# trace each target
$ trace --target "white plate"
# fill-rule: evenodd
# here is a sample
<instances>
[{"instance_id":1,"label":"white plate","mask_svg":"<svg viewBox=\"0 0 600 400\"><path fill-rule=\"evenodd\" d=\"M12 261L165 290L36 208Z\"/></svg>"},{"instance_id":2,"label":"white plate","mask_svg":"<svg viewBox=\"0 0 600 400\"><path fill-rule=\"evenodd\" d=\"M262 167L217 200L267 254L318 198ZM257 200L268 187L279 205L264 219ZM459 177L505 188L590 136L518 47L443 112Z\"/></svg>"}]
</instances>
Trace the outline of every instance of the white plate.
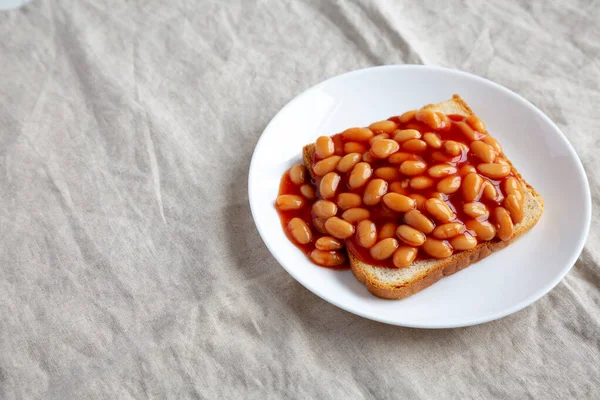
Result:
<instances>
[{"instance_id":1,"label":"white plate","mask_svg":"<svg viewBox=\"0 0 600 400\"><path fill-rule=\"evenodd\" d=\"M385 323L419 328L443 328L473 325L504 317L533 303L557 285L574 264L584 245L591 221L591 200L589 186L581 163L572 147L558 127L536 107L508 89L480 77L454 70L427 66L404 65L369 68L340 75L314 86L291 101L275 116L263 133L255 149L249 172L249 197L252 213L260 235L275 258L296 280L321 298L352 313ZM321 135L332 135L352 126L362 126L427 104L441 102L451 97L455 93L460 94L487 126L488 130L497 138L516 167L545 200L545 210L538 224L527 234L512 245L408 298L401 300L384 300L371 295L364 286L356 280L350 271L334 271L314 265L289 241L283 232L274 204L281 176L286 169L301 161L301 148Z\"/></svg>"}]
</instances>

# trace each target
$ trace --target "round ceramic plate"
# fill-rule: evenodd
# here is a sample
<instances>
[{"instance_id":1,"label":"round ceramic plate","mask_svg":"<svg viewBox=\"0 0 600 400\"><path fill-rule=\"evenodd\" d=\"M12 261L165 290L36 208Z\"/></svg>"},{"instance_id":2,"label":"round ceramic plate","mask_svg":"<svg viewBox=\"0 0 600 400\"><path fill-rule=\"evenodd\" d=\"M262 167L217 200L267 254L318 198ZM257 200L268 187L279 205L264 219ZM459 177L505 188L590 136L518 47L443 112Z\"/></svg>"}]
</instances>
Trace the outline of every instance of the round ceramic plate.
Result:
<instances>
[{"instance_id":1,"label":"round ceramic plate","mask_svg":"<svg viewBox=\"0 0 600 400\"><path fill-rule=\"evenodd\" d=\"M426 328L443 328L473 325L504 317L533 303L557 285L574 264L584 245L591 221L591 197L586 175L574 150L558 127L536 107L512 91L485 79L459 71L435 67L406 65L369 68L340 75L314 86L291 101L275 116L263 133L254 151L249 173L249 197L252 213L259 232L267 247L280 264L299 282L321 298L343 309L361 316L389 324ZM455 93L459 94L485 123L489 131L501 143L508 158L545 200L545 211L535 227L512 245L408 298L400 300L384 300L371 295L350 271L336 271L316 266L289 241L283 231L274 205L281 176L291 166L301 161L301 148L322 135L331 135L353 126L363 126L425 105L449 99Z\"/></svg>"}]
</instances>

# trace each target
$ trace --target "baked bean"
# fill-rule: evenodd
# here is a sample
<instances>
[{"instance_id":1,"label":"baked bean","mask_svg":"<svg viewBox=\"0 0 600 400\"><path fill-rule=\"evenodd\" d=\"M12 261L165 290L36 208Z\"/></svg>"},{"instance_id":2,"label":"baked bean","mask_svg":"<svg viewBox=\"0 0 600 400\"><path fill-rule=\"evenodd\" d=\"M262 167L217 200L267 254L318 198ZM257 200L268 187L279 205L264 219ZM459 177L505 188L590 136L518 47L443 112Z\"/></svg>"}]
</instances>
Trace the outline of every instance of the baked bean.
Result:
<instances>
[{"instance_id":1,"label":"baked bean","mask_svg":"<svg viewBox=\"0 0 600 400\"><path fill-rule=\"evenodd\" d=\"M323 234L328 234L327 230L326 230L324 225L325 223L324 221L320 219L315 217L314 219L313 217L312 223L313 227L318 231Z\"/></svg>"},{"instance_id":2,"label":"baked bean","mask_svg":"<svg viewBox=\"0 0 600 400\"><path fill-rule=\"evenodd\" d=\"M457 122L456 124L457 128L461 131L466 138L471 141L476 140L478 140L482 135L474 131L467 123L463 122Z\"/></svg>"},{"instance_id":3,"label":"baked bean","mask_svg":"<svg viewBox=\"0 0 600 400\"><path fill-rule=\"evenodd\" d=\"M498 193L495 187L492 183L487 180L484 180L483 190L482 197L489 200L494 200L498 197Z\"/></svg>"},{"instance_id":4,"label":"baked bean","mask_svg":"<svg viewBox=\"0 0 600 400\"><path fill-rule=\"evenodd\" d=\"M460 188L461 182L461 176L448 176L437 183L436 189L440 192L444 194L452 194L456 192Z\"/></svg>"},{"instance_id":5,"label":"baked bean","mask_svg":"<svg viewBox=\"0 0 600 400\"><path fill-rule=\"evenodd\" d=\"M388 187L388 192L391 192L406 195L408 194L408 190L407 186L404 185L404 181L402 182L397 181L390 183Z\"/></svg>"},{"instance_id":6,"label":"baked bean","mask_svg":"<svg viewBox=\"0 0 600 400\"><path fill-rule=\"evenodd\" d=\"M432 110L428 109L422 109L417 112L415 117L419 121L423 122L431 128L435 130L443 128L443 121L437 113Z\"/></svg>"},{"instance_id":7,"label":"baked bean","mask_svg":"<svg viewBox=\"0 0 600 400\"><path fill-rule=\"evenodd\" d=\"M367 141L373 137L374 133L370 129L364 128L349 128L342 133L342 137L346 140L351 141Z\"/></svg>"},{"instance_id":8,"label":"baked bean","mask_svg":"<svg viewBox=\"0 0 600 400\"><path fill-rule=\"evenodd\" d=\"M446 164L439 164L429 168L428 173L431 177L436 178L440 178L445 177L449 175L455 174L457 171L456 167Z\"/></svg>"},{"instance_id":9,"label":"baked bean","mask_svg":"<svg viewBox=\"0 0 600 400\"><path fill-rule=\"evenodd\" d=\"M430 193L429 197L432 198L436 198L440 200L444 201L448 198L442 193L437 191L435 192Z\"/></svg>"},{"instance_id":10,"label":"baked bean","mask_svg":"<svg viewBox=\"0 0 600 400\"><path fill-rule=\"evenodd\" d=\"M463 205L463 209L464 213L473 218L482 220L488 219L489 215L489 211L486 206L482 203L478 202L470 202Z\"/></svg>"},{"instance_id":11,"label":"baked bean","mask_svg":"<svg viewBox=\"0 0 600 400\"><path fill-rule=\"evenodd\" d=\"M519 201L516 195L512 194L506 197L503 202L503 206L509 211L511 218L514 224L516 224L522 221L524 217L524 211L522 202Z\"/></svg>"},{"instance_id":12,"label":"baked bean","mask_svg":"<svg viewBox=\"0 0 600 400\"><path fill-rule=\"evenodd\" d=\"M419 139L421 138L421 134L418 130L412 129L406 129L404 130L399 130L395 132L394 140L400 143L406 142L406 141L414 139Z\"/></svg>"},{"instance_id":13,"label":"baked bean","mask_svg":"<svg viewBox=\"0 0 600 400\"><path fill-rule=\"evenodd\" d=\"M454 237L450 241L451 246L456 250L462 251L471 249L477 246L477 239L468 233L464 233Z\"/></svg>"},{"instance_id":14,"label":"baked bean","mask_svg":"<svg viewBox=\"0 0 600 400\"><path fill-rule=\"evenodd\" d=\"M451 121L449 117L445 114L441 112L436 112L436 114L440 117L441 121L441 127L438 129L444 129L442 128L450 127L451 123Z\"/></svg>"},{"instance_id":15,"label":"baked bean","mask_svg":"<svg viewBox=\"0 0 600 400\"><path fill-rule=\"evenodd\" d=\"M292 182L297 185L301 185L305 182L306 168L305 166L301 164L297 164L292 167L289 172L289 175Z\"/></svg>"},{"instance_id":16,"label":"baked bean","mask_svg":"<svg viewBox=\"0 0 600 400\"><path fill-rule=\"evenodd\" d=\"M350 173L348 181L348 184L351 189L355 189L360 187L364 185L368 180L371 176L373 171L369 163L365 162L358 162L354 167Z\"/></svg>"},{"instance_id":17,"label":"baked bean","mask_svg":"<svg viewBox=\"0 0 600 400\"><path fill-rule=\"evenodd\" d=\"M363 195L363 203L370 206L378 204L383 196L387 193L388 184L385 180L381 179L373 179L368 183Z\"/></svg>"},{"instance_id":18,"label":"baked bean","mask_svg":"<svg viewBox=\"0 0 600 400\"><path fill-rule=\"evenodd\" d=\"M449 222L456 217L455 213L452 210L445 202L434 198L429 198L425 203L425 208L427 212L440 222L445 223Z\"/></svg>"},{"instance_id":19,"label":"baked bean","mask_svg":"<svg viewBox=\"0 0 600 400\"><path fill-rule=\"evenodd\" d=\"M406 123L410 121L415 118L417 111L418 110L412 110L404 113L399 117L399 121L402 123Z\"/></svg>"},{"instance_id":20,"label":"baked bean","mask_svg":"<svg viewBox=\"0 0 600 400\"><path fill-rule=\"evenodd\" d=\"M498 164L511 167L511 164L505 158L499 157L494 161Z\"/></svg>"},{"instance_id":21,"label":"baked bean","mask_svg":"<svg viewBox=\"0 0 600 400\"><path fill-rule=\"evenodd\" d=\"M422 152L426 150L427 149L427 145L425 141L418 139L412 139L407 141L402 144L402 148L405 150L413 152Z\"/></svg>"},{"instance_id":22,"label":"baked bean","mask_svg":"<svg viewBox=\"0 0 600 400\"><path fill-rule=\"evenodd\" d=\"M427 199L422 195L418 194L414 193L416 194L409 194L408 196L414 200L415 200L416 206L418 210L423 211L424 209L425 202Z\"/></svg>"},{"instance_id":23,"label":"baked bean","mask_svg":"<svg viewBox=\"0 0 600 400\"><path fill-rule=\"evenodd\" d=\"M523 202L524 198L524 193L523 188L520 182L517 178L513 177L508 177L504 183L504 190L507 195L516 195L518 202Z\"/></svg>"},{"instance_id":24,"label":"baked bean","mask_svg":"<svg viewBox=\"0 0 600 400\"><path fill-rule=\"evenodd\" d=\"M422 232L426 234L430 234L434 229L435 225L434 225L433 221L419 211L417 210L411 210L404 215L404 219L405 223Z\"/></svg>"},{"instance_id":25,"label":"baked bean","mask_svg":"<svg viewBox=\"0 0 600 400\"><path fill-rule=\"evenodd\" d=\"M489 145L495 150L497 154L501 154L502 152L502 148L498 141L496 139L489 135L485 135L481 140L485 143Z\"/></svg>"},{"instance_id":26,"label":"baked bean","mask_svg":"<svg viewBox=\"0 0 600 400\"><path fill-rule=\"evenodd\" d=\"M370 152L366 151L368 152L363 153L362 157L362 161L369 163L373 162L373 157Z\"/></svg>"},{"instance_id":27,"label":"baked bean","mask_svg":"<svg viewBox=\"0 0 600 400\"><path fill-rule=\"evenodd\" d=\"M309 243L312 239L312 233L309 226L302 219L298 218L292 218L288 224L288 228L291 235L295 241L301 244L305 244Z\"/></svg>"},{"instance_id":28,"label":"baked bean","mask_svg":"<svg viewBox=\"0 0 600 400\"><path fill-rule=\"evenodd\" d=\"M487 177L494 179L500 179L505 177L511 172L511 168L507 165L487 163L483 163L476 166L479 173Z\"/></svg>"},{"instance_id":29,"label":"baked bean","mask_svg":"<svg viewBox=\"0 0 600 400\"><path fill-rule=\"evenodd\" d=\"M361 247L365 248L369 248L376 244L377 239L376 226L372 221L364 220L359 222L356 229L356 233L355 237L357 242Z\"/></svg>"},{"instance_id":30,"label":"baked bean","mask_svg":"<svg viewBox=\"0 0 600 400\"><path fill-rule=\"evenodd\" d=\"M405 175L412 176L420 175L426 170L427 166L426 162L421 161L407 160L402 163L400 167L400 172Z\"/></svg>"},{"instance_id":31,"label":"baked bean","mask_svg":"<svg viewBox=\"0 0 600 400\"><path fill-rule=\"evenodd\" d=\"M320 238L315 242L315 246L318 250L327 251L341 250L344 246L340 240L330 236L324 236Z\"/></svg>"},{"instance_id":32,"label":"baked bean","mask_svg":"<svg viewBox=\"0 0 600 400\"><path fill-rule=\"evenodd\" d=\"M334 197L341 178L338 174L334 172L330 172L323 177L320 183L319 190L322 198L327 199Z\"/></svg>"},{"instance_id":33,"label":"baked bean","mask_svg":"<svg viewBox=\"0 0 600 400\"><path fill-rule=\"evenodd\" d=\"M431 153L431 157L434 161L443 163L454 162L460 159L460 156L451 156L445 153L446 152L438 151L437 150Z\"/></svg>"},{"instance_id":34,"label":"baked bean","mask_svg":"<svg viewBox=\"0 0 600 400\"><path fill-rule=\"evenodd\" d=\"M343 147L343 150L345 154L354 153L362 153L367 152L368 148L365 144L357 142L346 142Z\"/></svg>"},{"instance_id":35,"label":"baked bean","mask_svg":"<svg viewBox=\"0 0 600 400\"><path fill-rule=\"evenodd\" d=\"M389 139L389 134L385 133L381 133L381 134L376 135L368 141L371 146L376 142L380 140L387 139Z\"/></svg>"},{"instance_id":36,"label":"baked bean","mask_svg":"<svg viewBox=\"0 0 600 400\"><path fill-rule=\"evenodd\" d=\"M314 200L316 197L315 189L312 185L308 184L304 184L300 187L300 191L304 197L305 197L309 200Z\"/></svg>"},{"instance_id":37,"label":"baked bean","mask_svg":"<svg viewBox=\"0 0 600 400\"><path fill-rule=\"evenodd\" d=\"M440 239L448 239L460 234L465 231L465 227L462 223L454 222L446 223L438 226L434 229L433 234L434 237Z\"/></svg>"},{"instance_id":38,"label":"baked bean","mask_svg":"<svg viewBox=\"0 0 600 400\"><path fill-rule=\"evenodd\" d=\"M320 136L315 143L315 152L318 158L324 159L334 154L335 149L334 147L334 143L331 137L325 136Z\"/></svg>"},{"instance_id":39,"label":"baked bean","mask_svg":"<svg viewBox=\"0 0 600 400\"><path fill-rule=\"evenodd\" d=\"M406 129L411 129L420 131L422 128L422 123L418 122L409 122L411 123L407 123L404 127Z\"/></svg>"},{"instance_id":40,"label":"baked bean","mask_svg":"<svg viewBox=\"0 0 600 400\"><path fill-rule=\"evenodd\" d=\"M405 268L411 265L415 259L419 251L416 248L407 246L401 246L393 253L393 264L398 268Z\"/></svg>"},{"instance_id":41,"label":"baked bean","mask_svg":"<svg viewBox=\"0 0 600 400\"><path fill-rule=\"evenodd\" d=\"M466 202L470 202L478 200L480 197L482 192L484 181L480 175L476 173L470 173L464 178L462 186L463 193L463 197Z\"/></svg>"},{"instance_id":42,"label":"baked bean","mask_svg":"<svg viewBox=\"0 0 600 400\"><path fill-rule=\"evenodd\" d=\"M434 182L432 179L426 176L418 176L420 177L415 177L410 180L410 184L411 188L419 190L425 189L432 186Z\"/></svg>"},{"instance_id":43,"label":"baked bean","mask_svg":"<svg viewBox=\"0 0 600 400\"><path fill-rule=\"evenodd\" d=\"M396 231L396 235L399 239L408 244L412 246L421 246L425 242L426 238L424 233L408 225L400 225Z\"/></svg>"},{"instance_id":44,"label":"baked bean","mask_svg":"<svg viewBox=\"0 0 600 400\"><path fill-rule=\"evenodd\" d=\"M441 259L446 258L451 256L453 252L453 249L449 242L445 240L439 240L431 238L427 238L427 239L423 245L423 248L426 253L435 258Z\"/></svg>"},{"instance_id":45,"label":"baked bean","mask_svg":"<svg viewBox=\"0 0 600 400\"><path fill-rule=\"evenodd\" d=\"M350 153L341 158L341 159L337 165L337 170L340 172L345 173L351 170L361 159L362 155L359 153Z\"/></svg>"},{"instance_id":46,"label":"baked bean","mask_svg":"<svg viewBox=\"0 0 600 400\"><path fill-rule=\"evenodd\" d=\"M342 193L338 195L337 201L337 205L343 210L360 206L362 202L361 196L357 194L353 193Z\"/></svg>"},{"instance_id":47,"label":"baked bean","mask_svg":"<svg viewBox=\"0 0 600 400\"><path fill-rule=\"evenodd\" d=\"M470 115L466 120L467 122L472 128L481 133L485 133L486 129L484 124L478 117L474 115Z\"/></svg>"},{"instance_id":48,"label":"baked bean","mask_svg":"<svg viewBox=\"0 0 600 400\"><path fill-rule=\"evenodd\" d=\"M415 208L416 203L413 199L407 196L401 194L393 193L388 193L383 196L383 201L386 206L390 209L397 212L406 212L411 210Z\"/></svg>"},{"instance_id":49,"label":"baked bean","mask_svg":"<svg viewBox=\"0 0 600 400\"><path fill-rule=\"evenodd\" d=\"M383 139L374 143L371 148L370 152L372 156L380 159L384 159L388 157L399 150L400 146L396 141L389 139Z\"/></svg>"},{"instance_id":50,"label":"baked bean","mask_svg":"<svg viewBox=\"0 0 600 400\"><path fill-rule=\"evenodd\" d=\"M379 232L379 240L381 240L387 238L391 238L395 237L395 233L398 226L398 225L392 222L387 222L382 225L382 226Z\"/></svg>"},{"instance_id":51,"label":"baked bean","mask_svg":"<svg viewBox=\"0 0 600 400\"><path fill-rule=\"evenodd\" d=\"M432 132L428 132L423 135L423 139L427 144L430 147L434 149L438 149L442 147L442 142L440 136L437 134Z\"/></svg>"},{"instance_id":52,"label":"baked bean","mask_svg":"<svg viewBox=\"0 0 600 400\"><path fill-rule=\"evenodd\" d=\"M495 226L488 221L468 220L465 225L467 229L475 234L478 239L482 241L486 241L490 240L494 238L496 234L496 230Z\"/></svg>"},{"instance_id":53,"label":"baked bean","mask_svg":"<svg viewBox=\"0 0 600 400\"><path fill-rule=\"evenodd\" d=\"M497 230L496 234L502 241L510 239L513 235L514 231L513 223L510 217L509 211L502 207L498 207L494 210L494 214Z\"/></svg>"},{"instance_id":54,"label":"baked bean","mask_svg":"<svg viewBox=\"0 0 600 400\"><path fill-rule=\"evenodd\" d=\"M444 142L443 146L446 153L452 156L457 156L461 154L461 148L460 143L452 140L448 140Z\"/></svg>"},{"instance_id":55,"label":"baked bean","mask_svg":"<svg viewBox=\"0 0 600 400\"><path fill-rule=\"evenodd\" d=\"M342 252L334 251L324 251L316 249L310 253L311 258L316 264L324 266L331 267L342 265L346 262L346 256Z\"/></svg>"},{"instance_id":56,"label":"baked bean","mask_svg":"<svg viewBox=\"0 0 600 400\"><path fill-rule=\"evenodd\" d=\"M337 166L341 159L340 156L335 155L324 159L316 163L313 167L313 171L316 176L323 176L335 170Z\"/></svg>"},{"instance_id":57,"label":"baked bean","mask_svg":"<svg viewBox=\"0 0 600 400\"><path fill-rule=\"evenodd\" d=\"M392 164L400 164L408 160L416 160L417 158L415 154L403 152L393 153L388 159L388 162Z\"/></svg>"},{"instance_id":58,"label":"baked bean","mask_svg":"<svg viewBox=\"0 0 600 400\"><path fill-rule=\"evenodd\" d=\"M277 197L276 202L277 207L281 210L296 210L301 208L304 206L305 202L304 198L300 196L296 195L285 194Z\"/></svg>"},{"instance_id":59,"label":"baked bean","mask_svg":"<svg viewBox=\"0 0 600 400\"><path fill-rule=\"evenodd\" d=\"M397 128L397 124L395 122L387 120L377 122L373 123L368 127L374 132L381 132L390 133L394 132Z\"/></svg>"},{"instance_id":60,"label":"baked bean","mask_svg":"<svg viewBox=\"0 0 600 400\"><path fill-rule=\"evenodd\" d=\"M491 146L487 144L482 141L474 141L470 143L470 148L474 155L486 163L490 163L494 161L495 157L496 157L495 152Z\"/></svg>"},{"instance_id":61,"label":"baked bean","mask_svg":"<svg viewBox=\"0 0 600 400\"><path fill-rule=\"evenodd\" d=\"M350 237L354 232L354 227L352 224L337 217L330 217L325 223L325 229L330 235L339 239L344 239Z\"/></svg>"},{"instance_id":62,"label":"baked bean","mask_svg":"<svg viewBox=\"0 0 600 400\"><path fill-rule=\"evenodd\" d=\"M399 178L399 172L397 168L391 167L381 167L374 170L374 175L375 177L383 179L387 181L393 181Z\"/></svg>"},{"instance_id":63,"label":"baked bean","mask_svg":"<svg viewBox=\"0 0 600 400\"><path fill-rule=\"evenodd\" d=\"M470 173L475 173L476 171L475 167L473 165L467 164L465 165L463 165L458 171L459 174L462 178Z\"/></svg>"},{"instance_id":64,"label":"baked bean","mask_svg":"<svg viewBox=\"0 0 600 400\"><path fill-rule=\"evenodd\" d=\"M362 208L350 208L342 213L342 218L347 221L353 223L355 223L369 218L370 214L369 210Z\"/></svg>"},{"instance_id":65,"label":"baked bean","mask_svg":"<svg viewBox=\"0 0 600 400\"><path fill-rule=\"evenodd\" d=\"M388 238L382 240L370 248L370 253L373 258L377 260L384 260L392 256L396 250L400 246L397 240L393 238Z\"/></svg>"},{"instance_id":66,"label":"baked bean","mask_svg":"<svg viewBox=\"0 0 600 400\"><path fill-rule=\"evenodd\" d=\"M324 220L332 217L336 215L337 211L337 205L329 200L319 200L314 203L312 207L312 211L313 215L319 218Z\"/></svg>"}]
</instances>

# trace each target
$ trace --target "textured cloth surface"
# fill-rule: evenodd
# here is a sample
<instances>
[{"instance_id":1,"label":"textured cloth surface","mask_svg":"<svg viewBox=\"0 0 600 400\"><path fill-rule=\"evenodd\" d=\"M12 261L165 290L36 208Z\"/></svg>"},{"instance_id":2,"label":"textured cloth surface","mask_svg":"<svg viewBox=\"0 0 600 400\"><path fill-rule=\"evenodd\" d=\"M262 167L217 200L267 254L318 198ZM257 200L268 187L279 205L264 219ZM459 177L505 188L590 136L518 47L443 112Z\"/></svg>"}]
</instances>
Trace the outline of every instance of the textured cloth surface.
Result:
<instances>
[{"instance_id":1,"label":"textured cloth surface","mask_svg":"<svg viewBox=\"0 0 600 400\"><path fill-rule=\"evenodd\" d=\"M598 227L600 212L600 3L596 1L318 1L240 0L210 1L34 1L20 9L0 13L0 399L255 398L374 398L579 399L600 397L600 234ZM557 123L577 150L588 173L594 203L592 227L585 249L571 272L552 292L527 309L501 320L469 328L430 331L389 326L355 316L326 303L302 287L280 267L262 243L251 218L247 196L247 173L253 148L266 124L287 101L313 84L346 71L378 64L426 63L462 69L496 81L531 100Z\"/></svg>"}]
</instances>

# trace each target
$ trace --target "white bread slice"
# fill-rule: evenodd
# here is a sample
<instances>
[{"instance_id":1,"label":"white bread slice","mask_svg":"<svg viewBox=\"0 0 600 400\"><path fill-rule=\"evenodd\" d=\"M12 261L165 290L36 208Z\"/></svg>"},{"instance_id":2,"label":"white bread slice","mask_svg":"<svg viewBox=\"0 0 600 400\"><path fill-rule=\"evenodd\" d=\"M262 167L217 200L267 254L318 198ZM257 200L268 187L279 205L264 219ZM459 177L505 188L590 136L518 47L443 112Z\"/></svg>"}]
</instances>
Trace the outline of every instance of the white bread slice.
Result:
<instances>
[{"instance_id":1,"label":"white bread slice","mask_svg":"<svg viewBox=\"0 0 600 400\"><path fill-rule=\"evenodd\" d=\"M424 260L415 262L410 267L399 269L384 268L362 263L355 255L348 251L351 269L356 278L365 285L372 294L385 299L398 299L407 297L424 289L438 281L443 277L454 273L467 267L472 264L509 245L533 227L541 216L544 206L543 198L527 183L513 166L514 173L521 178L526 189L524 205L525 217L521 222L515 225L515 234L510 240L504 241L497 239L479 244L473 249L456 253L450 257L441 260L433 259ZM423 107L448 114L468 116L474 114L470 108L456 93L452 99L436 104ZM314 145L310 144L303 148L303 161L310 172L314 151Z\"/></svg>"}]
</instances>

